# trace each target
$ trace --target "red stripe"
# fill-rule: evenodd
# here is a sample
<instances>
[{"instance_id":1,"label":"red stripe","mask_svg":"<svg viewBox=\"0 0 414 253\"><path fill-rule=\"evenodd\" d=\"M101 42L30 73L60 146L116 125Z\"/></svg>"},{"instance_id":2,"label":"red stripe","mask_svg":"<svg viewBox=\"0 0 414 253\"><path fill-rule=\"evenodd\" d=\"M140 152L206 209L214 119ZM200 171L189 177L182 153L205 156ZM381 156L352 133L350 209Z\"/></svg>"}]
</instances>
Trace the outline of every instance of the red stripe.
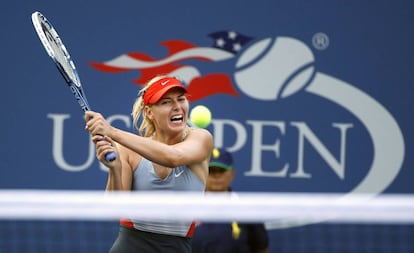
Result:
<instances>
[{"instance_id":1,"label":"red stripe","mask_svg":"<svg viewBox=\"0 0 414 253\"><path fill-rule=\"evenodd\" d=\"M127 219L121 219L120 222L121 225L134 229L135 229L134 225L131 220ZM187 237L191 238L193 235L195 231L195 228L196 222L193 221L191 224L187 233L186 236Z\"/></svg>"},{"instance_id":2,"label":"red stripe","mask_svg":"<svg viewBox=\"0 0 414 253\"><path fill-rule=\"evenodd\" d=\"M190 237L190 239L193 235L195 231L195 226L196 222L193 221L192 224L191 224L189 229L186 235L186 237Z\"/></svg>"},{"instance_id":3,"label":"red stripe","mask_svg":"<svg viewBox=\"0 0 414 253\"><path fill-rule=\"evenodd\" d=\"M120 222L121 225L131 228L134 228L134 225L130 220L126 219L121 219Z\"/></svg>"},{"instance_id":4,"label":"red stripe","mask_svg":"<svg viewBox=\"0 0 414 253\"><path fill-rule=\"evenodd\" d=\"M193 78L188 85L187 90L189 96L188 98L190 102L196 101L204 98L210 96L217 94L224 94L236 96L240 96L233 86L233 84L229 75L221 73L213 73L202 76Z\"/></svg>"}]
</instances>

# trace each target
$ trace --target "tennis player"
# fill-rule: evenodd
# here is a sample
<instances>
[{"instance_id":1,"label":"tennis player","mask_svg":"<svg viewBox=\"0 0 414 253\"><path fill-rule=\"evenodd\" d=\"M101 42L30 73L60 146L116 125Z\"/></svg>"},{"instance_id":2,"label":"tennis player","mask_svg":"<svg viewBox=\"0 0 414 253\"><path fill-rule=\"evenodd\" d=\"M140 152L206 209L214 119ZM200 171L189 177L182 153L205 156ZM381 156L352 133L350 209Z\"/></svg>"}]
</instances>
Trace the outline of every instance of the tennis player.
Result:
<instances>
[{"instance_id":1,"label":"tennis player","mask_svg":"<svg viewBox=\"0 0 414 253\"><path fill-rule=\"evenodd\" d=\"M232 252L243 253L267 253L269 240L267 232L263 224L256 224L252 223L244 224L234 221L229 223L199 223L196 228L192 242L194 253L228 253ZM209 166L209 176L207 181L206 190L212 192L231 192L230 186L235 174L232 154L224 149L214 148Z\"/></svg>"},{"instance_id":2,"label":"tennis player","mask_svg":"<svg viewBox=\"0 0 414 253\"><path fill-rule=\"evenodd\" d=\"M100 113L90 111L85 113L86 129L92 134L92 139L96 145L96 154L98 159L109 168L106 191L190 191L203 193L208 175L208 166L213 145L212 135L205 129L189 127L187 123L189 107L186 89L175 77L159 76L150 81L140 92L134 104L132 114L134 125L138 131L138 135L118 129L110 125ZM191 240L194 230L194 221L185 222L158 220L126 219L121 221L119 234L110 251L112 253L155 252L192 253ZM105 154L114 151L117 155L117 159L111 162L105 161Z\"/></svg>"}]
</instances>

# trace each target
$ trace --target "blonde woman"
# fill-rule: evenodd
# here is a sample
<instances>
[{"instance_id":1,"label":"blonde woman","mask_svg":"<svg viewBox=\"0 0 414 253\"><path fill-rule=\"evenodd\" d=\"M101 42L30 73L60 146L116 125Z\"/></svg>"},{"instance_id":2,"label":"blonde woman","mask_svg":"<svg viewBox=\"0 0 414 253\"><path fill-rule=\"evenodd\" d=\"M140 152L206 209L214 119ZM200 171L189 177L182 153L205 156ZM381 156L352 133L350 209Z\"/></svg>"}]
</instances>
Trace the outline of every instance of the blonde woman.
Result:
<instances>
[{"instance_id":1,"label":"blonde woman","mask_svg":"<svg viewBox=\"0 0 414 253\"><path fill-rule=\"evenodd\" d=\"M98 159L109 168L106 190L111 191L123 190L128 191L197 191L201 193L205 190L205 186L208 175L209 158L213 148L213 137L207 130L189 127L187 123L189 107L186 89L178 79L161 75L151 80L140 92L134 104L132 114L134 125L138 131L138 135L112 127L100 113L90 111L85 113L86 129L92 134L92 139L96 145L96 154ZM191 252L191 238L194 231L194 225L193 221L185 222L171 222L151 220L134 220L122 220L118 237L110 250L111 253L136 252L176 252L182 253ZM109 162L105 160L105 155L109 152L115 152L117 156L116 160Z\"/></svg>"}]
</instances>

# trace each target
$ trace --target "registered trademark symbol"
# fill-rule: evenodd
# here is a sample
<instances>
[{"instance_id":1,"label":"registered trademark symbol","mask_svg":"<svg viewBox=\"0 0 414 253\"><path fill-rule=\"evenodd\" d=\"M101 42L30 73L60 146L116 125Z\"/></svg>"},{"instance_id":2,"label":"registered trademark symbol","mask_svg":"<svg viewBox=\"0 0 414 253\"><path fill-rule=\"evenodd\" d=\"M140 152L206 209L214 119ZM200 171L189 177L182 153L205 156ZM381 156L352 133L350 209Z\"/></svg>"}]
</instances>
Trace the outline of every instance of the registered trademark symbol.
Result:
<instances>
[{"instance_id":1,"label":"registered trademark symbol","mask_svg":"<svg viewBox=\"0 0 414 253\"><path fill-rule=\"evenodd\" d=\"M312 43L315 49L316 48L318 50L324 50L328 48L329 46L329 37L324 33L321 32L314 34L312 38Z\"/></svg>"}]
</instances>

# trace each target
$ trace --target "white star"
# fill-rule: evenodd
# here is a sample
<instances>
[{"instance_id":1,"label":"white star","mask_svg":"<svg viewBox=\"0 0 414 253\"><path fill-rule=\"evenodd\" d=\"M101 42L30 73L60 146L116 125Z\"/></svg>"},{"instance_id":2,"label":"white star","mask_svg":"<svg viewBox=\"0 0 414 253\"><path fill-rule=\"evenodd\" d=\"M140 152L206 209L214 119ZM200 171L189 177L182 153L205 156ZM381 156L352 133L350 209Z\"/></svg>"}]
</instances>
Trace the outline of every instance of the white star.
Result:
<instances>
[{"instance_id":1,"label":"white star","mask_svg":"<svg viewBox=\"0 0 414 253\"><path fill-rule=\"evenodd\" d=\"M228 34L229 39L235 40L237 36L237 33L233 31L229 31Z\"/></svg>"},{"instance_id":2,"label":"white star","mask_svg":"<svg viewBox=\"0 0 414 253\"><path fill-rule=\"evenodd\" d=\"M216 40L216 45L219 47L224 47L225 43L225 40L221 38L220 38Z\"/></svg>"},{"instance_id":3,"label":"white star","mask_svg":"<svg viewBox=\"0 0 414 253\"><path fill-rule=\"evenodd\" d=\"M240 43L234 43L233 46L233 50L237 52L241 50L242 46L241 47Z\"/></svg>"}]
</instances>

